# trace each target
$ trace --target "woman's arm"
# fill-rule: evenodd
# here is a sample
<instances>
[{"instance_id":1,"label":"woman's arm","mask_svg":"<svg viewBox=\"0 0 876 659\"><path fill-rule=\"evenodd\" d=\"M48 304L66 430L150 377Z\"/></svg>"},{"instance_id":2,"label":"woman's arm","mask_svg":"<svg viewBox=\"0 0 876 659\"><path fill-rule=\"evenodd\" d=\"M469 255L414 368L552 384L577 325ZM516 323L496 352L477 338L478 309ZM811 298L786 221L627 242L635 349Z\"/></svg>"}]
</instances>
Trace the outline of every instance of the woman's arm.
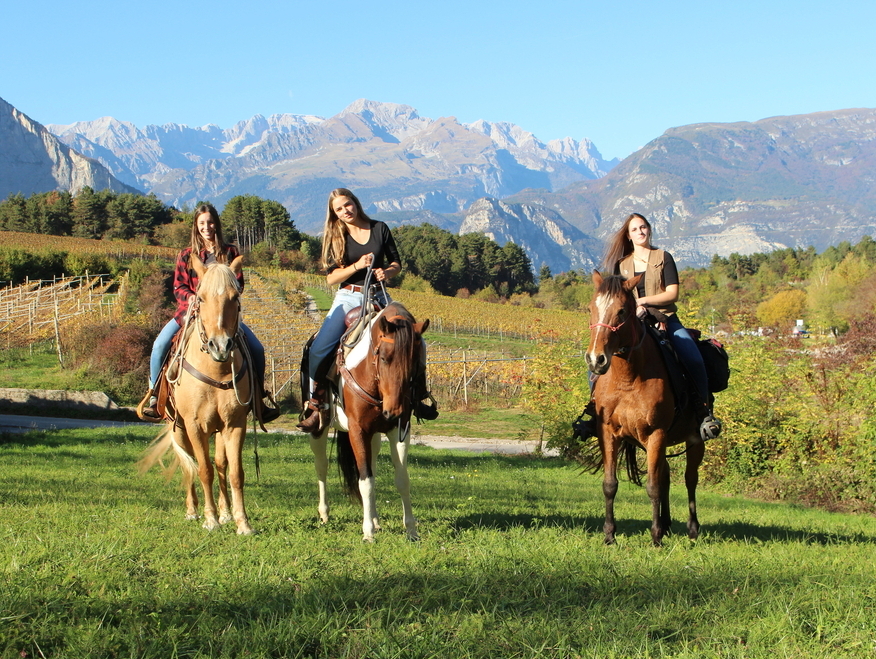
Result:
<instances>
[{"instance_id":1,"label":"woman's arm","mask_svg":"<svg viewBox=\"0 0 876 659\"><path fill-rule=\"evenodd\" d=\"M644 306L663 307L676 302L679 296L679 284L666 285L666 290L656 295L640 297L637 301L637 306Z\"/></svg>"}]
</instances>

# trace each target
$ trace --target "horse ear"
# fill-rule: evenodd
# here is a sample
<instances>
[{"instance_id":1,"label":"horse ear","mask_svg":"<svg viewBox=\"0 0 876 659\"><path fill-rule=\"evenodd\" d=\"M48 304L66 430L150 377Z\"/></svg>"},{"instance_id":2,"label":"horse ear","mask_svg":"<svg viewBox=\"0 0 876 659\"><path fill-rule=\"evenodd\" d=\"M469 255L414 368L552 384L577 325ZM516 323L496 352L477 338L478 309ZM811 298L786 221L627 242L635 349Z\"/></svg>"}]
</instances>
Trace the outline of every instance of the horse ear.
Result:
<instances>
[{"instance_id":1,"label":"horse ear","mask_svg":"<svg viewBox=\"0 0 876 659\"><path fill-rule=\"evenodd\" d=\"M243 266L243 255L240 255L234 259L229 266L232 271L235 275L239 274L242 270Z\"/></svg>"},{"instance_id":2,"label":"horse ear","mask_svg":"<svg viewBox=\"0 0 876 659\"><path fill-rule=\"evenodd\" d=\"M394 325L388 321L384 315L380 315L377 320L378 325L378 329L384 334L388 334L394 330Z\"/></svg>"},{"instance_id":3,"label":"horse ear","mask_svg":"<svg viewBox=\"0 0 876 659\"><path fill-rule=\"evenodd\" d=\"M206 272L206 267L203 262L198 255L193 252L190 256L190 263L192 268L200 279Z\"/></svg>"},{"instance_id":4,"label":"horse ear","mask_svg":"<svg viewBox=\"0 0 876 659\"><path fill-rule=\"evenodd\" d=\"M598 271L594 269L592 276L592 280L594 284L597 289L599 288L603 281L603 277L601 275Z\"/></svg>"},{"instance_id":5,"label":"horse ear","mask_svg":"<svg viewBox=\"0 0 876 659\"><path fill-rule=\"evenodd\" d=\"M416 333L421 335L426 332L428 328L430 323L429 319L427 319L421 323L417 323L413 326Z\"/></svg>"},{"instance_id":6,"label":"horse ear","mask_svg":"<svg viewBox=\"0 0 876 659\"><path fill-rule=\"evenodd\" d=\"M624 282L624 288L626 291L630 291L636 288L640 281L644 275L644 273L641 273Z\"/></svg>"}]
</instances>

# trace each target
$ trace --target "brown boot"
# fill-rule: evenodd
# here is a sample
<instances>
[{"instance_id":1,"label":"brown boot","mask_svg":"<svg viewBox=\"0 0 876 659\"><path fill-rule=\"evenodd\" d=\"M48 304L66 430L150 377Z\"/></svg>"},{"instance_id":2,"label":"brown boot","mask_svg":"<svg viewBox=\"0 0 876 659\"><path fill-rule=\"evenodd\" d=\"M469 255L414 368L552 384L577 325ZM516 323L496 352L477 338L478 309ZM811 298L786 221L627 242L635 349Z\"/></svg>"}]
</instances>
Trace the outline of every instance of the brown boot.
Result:
<instances>
[{"instance_id":1,"label":"brown boot","mask_svg":"<svg viewBox=\"0 0 876 659\"><path fill-rule=\"evenodd\" d=\"M304 418L297 424L297 428L304 432L315 434L320 432L324 428L323 413L325 406L325 392L322 388L313 392L312 397L308 402L304 414Z\"/></svg>"}]
</instances>

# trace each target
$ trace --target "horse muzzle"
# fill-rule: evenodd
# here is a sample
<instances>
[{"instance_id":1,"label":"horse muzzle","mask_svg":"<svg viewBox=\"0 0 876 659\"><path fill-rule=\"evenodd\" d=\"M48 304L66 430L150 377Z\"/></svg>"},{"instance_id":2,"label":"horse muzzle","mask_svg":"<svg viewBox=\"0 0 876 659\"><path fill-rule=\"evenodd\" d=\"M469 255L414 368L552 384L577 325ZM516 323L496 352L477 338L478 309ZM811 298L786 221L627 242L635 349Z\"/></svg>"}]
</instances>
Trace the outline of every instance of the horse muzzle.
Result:
<instances>
[{"instance_id":1,"label":"horse muzzle","mask_svg":"<svg viewBox=\"0 0 876 659\"><path fill-rule=\"evenodd\" d=\"M585 357L588 368L594 375L603 375L609 368L611 361L611 354L601 353L595 354L597 353L588 352Z\"/></svg>"},{"instance_id":2,"label":"horse muzzle","mask_svg":"<svg viewBox=\"0 0 876 659\"><path fill-rule=\"evenodd\" d=\"M217 362L227 362L232 354L234 343L232 338L227 336L216 336L208 340L206 344L206 349L209 355Z\"/></svg>"}]
</instances>

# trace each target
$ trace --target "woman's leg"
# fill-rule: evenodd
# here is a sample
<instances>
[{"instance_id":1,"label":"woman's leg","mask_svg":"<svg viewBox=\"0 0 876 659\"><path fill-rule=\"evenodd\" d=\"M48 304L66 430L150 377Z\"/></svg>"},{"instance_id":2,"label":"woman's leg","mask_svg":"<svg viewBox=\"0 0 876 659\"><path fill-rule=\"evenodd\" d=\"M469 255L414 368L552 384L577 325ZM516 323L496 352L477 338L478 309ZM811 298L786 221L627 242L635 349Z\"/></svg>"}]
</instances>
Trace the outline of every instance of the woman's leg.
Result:
<instances>
[{"instance_id":1,"label":"woman's leg","mask_svg":"<svg viewBox=\"0 0 876 659\"><path fill-rule=\"evenodd\" d=\"M154 342L150 359L150 369L149 388L154 390L162 366L170 349L173 338L181 328L175 319L171 319L159 333Z\"/></svg>"},{"instance_id":2,"label":"woman's leg","mask_svg":"<svg viewBox=\"0 0 876 659\"><path fill-rule=\"evenodd\" d=\"M713 416L709 402L709 395L708 378L699 348L695 340L676 317L672 316L667 323L667 331L669 335L671 344L682 361L691 377L699 399L702 415L700 427L700 434L703 440L715 438L720 434L722 427L720 422Z\"/></svg>"},{"instance_id":3,"label":"woman's leg","mask_svg":"<svg viewBox=\"0 0 876 659\"><path fill-rule=\"evenodd\" d=\"M248 348L253 361L253 366L256 376L260 382L264 382L266 367L266 359L264 347L251 329L241 321L240 328Z\"/></svg>"},{"instance_id":4,"label":"woman's leg","mask_svg":"<svg viewBox=\"0 0 876 659\"><path fill-rule=\"evenodd\" d=\"M339 341L346 329L345 317L348 312L362 304L363 300L362 294L341 289L336 294L332 305L310 348L309 357L309 375L312 380L316 380L319 366L325 358L335 350Z\"/></svg>"}]
</instances>

